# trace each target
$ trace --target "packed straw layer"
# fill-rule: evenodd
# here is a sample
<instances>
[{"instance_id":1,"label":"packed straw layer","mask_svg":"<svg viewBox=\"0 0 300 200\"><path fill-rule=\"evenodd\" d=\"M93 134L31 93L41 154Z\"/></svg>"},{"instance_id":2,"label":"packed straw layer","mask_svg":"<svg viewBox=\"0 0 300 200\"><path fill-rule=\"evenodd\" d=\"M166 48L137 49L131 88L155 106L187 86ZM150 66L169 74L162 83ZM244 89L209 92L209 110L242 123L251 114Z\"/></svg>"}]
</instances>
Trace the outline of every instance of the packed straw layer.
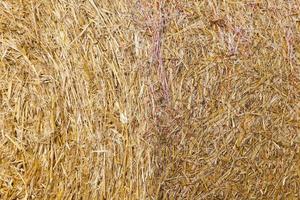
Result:
<instances>
[{"instance_id":1,"label":"packed straw layer","mask_svg":"<svg viewBox=\"0 0 300 200\"><path fill-rule=\"evenodd\" d=\"M300 0L247 1L243 0L222 1L216 0L114 0L1 0L0 5L0 199L184 199L300 199L300 193L300 11Z\"/></svg>"}]
</instances>

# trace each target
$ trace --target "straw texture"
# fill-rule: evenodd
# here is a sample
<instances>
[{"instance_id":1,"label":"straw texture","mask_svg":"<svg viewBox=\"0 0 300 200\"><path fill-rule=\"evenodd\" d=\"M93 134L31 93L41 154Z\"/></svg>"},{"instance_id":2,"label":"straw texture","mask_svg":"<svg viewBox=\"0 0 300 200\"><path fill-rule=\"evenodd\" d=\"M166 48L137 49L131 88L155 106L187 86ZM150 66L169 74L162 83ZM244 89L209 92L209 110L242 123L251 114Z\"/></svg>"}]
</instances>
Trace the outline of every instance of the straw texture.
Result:
<instances>
[{"instance_id":1,"label":"straw texture","mask_svg":"<svg viewBox=\"0 0 300 200\"><path fill-rule=\"evenodd\" d=\"M300 199L300 46L300 0L245 1L189 0L135 0L2 0L0 4L0 199L226 199Z\"/></svg>"}]
</instances>

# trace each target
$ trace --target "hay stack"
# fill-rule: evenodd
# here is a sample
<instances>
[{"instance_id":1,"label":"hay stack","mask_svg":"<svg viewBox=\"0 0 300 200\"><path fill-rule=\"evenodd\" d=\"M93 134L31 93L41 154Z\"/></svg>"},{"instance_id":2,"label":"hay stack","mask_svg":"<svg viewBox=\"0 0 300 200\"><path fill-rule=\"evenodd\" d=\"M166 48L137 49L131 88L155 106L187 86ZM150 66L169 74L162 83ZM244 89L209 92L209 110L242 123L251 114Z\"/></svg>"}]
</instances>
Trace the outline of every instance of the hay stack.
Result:
<instances>
[{"instance_id":1,"label":"hay stack","mask_svg":"<svg viewBox=\"0 0 300 200\"><path fill-rule=\"evenodd\" d=\"M300 135L300 71L300 30L299 1L272 0L268 1L210 1L143 0L137 1L122 0L118 1L98 0L76 1L2 0L0 7L0 199L299 199L300 156L299 151Z\"/></svg>"}]
</instances>

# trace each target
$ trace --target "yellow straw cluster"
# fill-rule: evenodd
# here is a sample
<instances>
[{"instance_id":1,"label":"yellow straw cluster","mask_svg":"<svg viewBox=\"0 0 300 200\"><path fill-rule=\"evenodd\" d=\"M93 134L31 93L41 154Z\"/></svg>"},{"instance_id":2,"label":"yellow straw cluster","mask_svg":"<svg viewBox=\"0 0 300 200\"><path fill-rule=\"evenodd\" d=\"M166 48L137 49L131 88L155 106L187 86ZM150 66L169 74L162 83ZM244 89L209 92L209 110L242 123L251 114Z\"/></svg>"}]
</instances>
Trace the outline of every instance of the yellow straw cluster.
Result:
<instances>
[{"instance_id":1,"label":"yellow straw cluster","mask_svg":"<svg viewBox=\"0 0 300 200\"><path fill-rule=\"evenodd\" d=\"M0 199L138 199L300 199L300 193L300 1L296 0L247 1L243 0L220 1L216 0L115 0L1 0L0 5Z\"/></svg>"}]
</instances>

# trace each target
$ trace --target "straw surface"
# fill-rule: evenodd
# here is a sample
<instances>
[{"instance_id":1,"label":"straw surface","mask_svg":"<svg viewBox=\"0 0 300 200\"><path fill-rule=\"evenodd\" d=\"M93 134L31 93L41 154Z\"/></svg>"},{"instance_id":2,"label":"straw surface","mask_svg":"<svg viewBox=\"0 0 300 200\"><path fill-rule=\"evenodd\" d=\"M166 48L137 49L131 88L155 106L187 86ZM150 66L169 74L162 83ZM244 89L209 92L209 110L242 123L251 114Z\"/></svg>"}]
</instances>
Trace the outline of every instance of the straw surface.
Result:
<instances>
[{"instance_id":1,"label":"straw surface","mask_svg":"<svg viewBox=\"0 0 300 200\"><path fill-rule=\"evenodd\" d=\"M207 0L198 1L154 0L116 0L2 0L0 4L0 199L300 199L300 45L300 0L241 1L235 0L229 1Z\"/></svg>"}]
</instances>

